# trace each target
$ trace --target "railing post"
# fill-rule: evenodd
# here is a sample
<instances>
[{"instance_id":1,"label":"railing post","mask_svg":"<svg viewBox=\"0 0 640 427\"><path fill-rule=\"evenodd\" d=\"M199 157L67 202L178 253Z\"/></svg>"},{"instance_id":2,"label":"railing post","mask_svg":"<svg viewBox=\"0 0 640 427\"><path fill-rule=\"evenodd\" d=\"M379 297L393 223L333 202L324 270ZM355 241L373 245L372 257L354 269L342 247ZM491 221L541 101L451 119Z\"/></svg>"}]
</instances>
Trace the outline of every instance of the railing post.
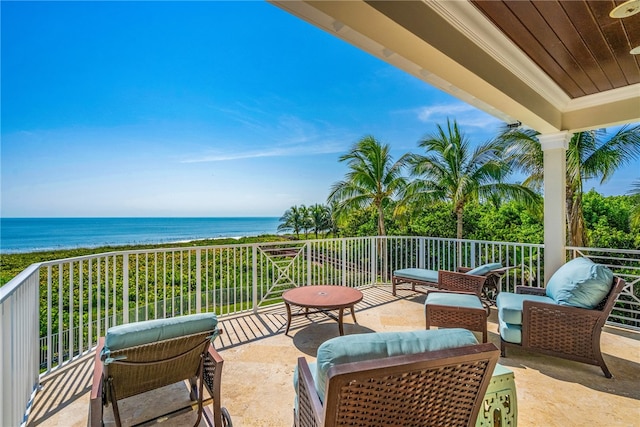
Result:
<instances>
[{"instance_id":1,"label":"railing post","mask_svg":"<svg viewBox=\"0 0 640 427\"><path fill-rule=\"evenodd\" d=\"M478 243L474 241L470 241L471 248L470 249L470 256L471 258L469 267L474 268L476 267L476 243Z\"/></svg>"},{"instance_id":2,"label":"railing post","mask_svg":"<svg viewBox=\"0 0 640 427\"><path fill-rule=\"evenodd\" d=\"M123 324L129 323L129 268L129 258L128 253L125 252L123 255ZM115 259L114 262L114 272L116 267L115 264ZM114 288L115 286L115 280L114 282Z\"/></svg>"},{"instance_id":3,"label":"railing post","mask_svg":"<svg viewBox=\"0 0 640 427\"><path fill-rule=\"evenodd\" d=\"M252 247L252 304L253 312L257 314L258 306L258 255L257 246L255 243Z\"/></svg>"},{"instance_id":4,"label":"railing post","mask_svg":"<svg viewBox=\"0 0 640 427\"><path fill-rule=\"evenodd\" d=\"M196 249L196 313L200 313L202 310L202 288L201 265L201 249Z\"/></svg>"},{"instance_id":5,"label":"railing post","mask_svg":"<svg viewBox=\"0 0 640 427\"><path fill-rule=\"evenodd\" d=\"M68 307L69 312L68 329L69 327L68 343L69 361L73 360L73 350L74 346L73 333L74 327L73 304L74 290L73 286L74 278L74 263L70 261L69 266L69 301L68 299L69 309Z\"/></svg>"},{"instance_id":6,"label":"railing post","mask_svg":"<svg viewBox=\"0 0 640 427\"><path fill-rule=\"evenodd\" d=\"M52 267L50 264L47 268L47 372L51 371L52 367L53 346L52 319Z\"/></svg>"},{"instance_id":7,"label":"railing post","mask_svg":"<svg viewBox=\"0 0 640 427\"><path fill-rule=\"evenodd\" d=\"M424 236L419 238L418 260L418 268L422 268L422 269L426 268L425 264L426 256L425 240Z\"/></svg>"},{"instance_id":8,"label":"railing post","mask_svg":"<svg viewBox=\"0 0 640 427\"><path fill-rule=\"evenodd\" d=\"M378 255L377 246L377 237L372 237L371 240L371 264L370 268L371 276L371 285L375 284L375 280L377 276L377 259Z\"/></svg>"},{"instance_id":9,"label":"railing post","mask_svg":"<svg viewBox=\"0 0 640 427\"><path fill-rule=\"evenodd\" d=\"M307 257L306 255L307 263L307 286L311 286L312 284L312 258L311 260L312 253L311 246L311 242L307 241L306 244Z\"/></svg>"},{"instance_id":10,"label":"railing post","mask_svg":"<svg viewBox=\"0 0 640 427\"><path fill-rule=\"evenodd\" d=\"M347 284L347 270L346 249L346 239L342 239L341 242L341 248L342 270L342 286L346 286Z\"/></svg>"},{"instance_id":11,"label":"railing post","mask_svg":"<svg viewBox=\"0 0 640 427\"><path fill-rule=\"evenodd\" d=\"M64 326L63 321L64 317L63 312L63 264L58 262L58 367L62 366L63 362L64 350L63 346L64 342L63 335L63 328Z\"/></svg>"}]
</instances>

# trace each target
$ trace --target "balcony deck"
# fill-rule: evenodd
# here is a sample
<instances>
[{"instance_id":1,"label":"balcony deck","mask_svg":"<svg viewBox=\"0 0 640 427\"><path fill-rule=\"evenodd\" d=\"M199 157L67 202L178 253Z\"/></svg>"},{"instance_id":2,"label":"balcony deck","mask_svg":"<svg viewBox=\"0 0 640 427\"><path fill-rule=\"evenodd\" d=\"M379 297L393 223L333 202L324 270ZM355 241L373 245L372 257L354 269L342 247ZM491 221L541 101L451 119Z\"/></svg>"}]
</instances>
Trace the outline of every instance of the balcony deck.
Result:
<instances>
[{"instance_id":1,"label":"balcony deck","mask_svg":"<svg viewBox=\"0 0 640 427\"><path fill-rule=\"evenodd\" d=\"M507 356L498 362L514 371L517 390L519 426L581 426L586 425L637 426L640 419L640 333L610 327L606 327L601 340L605 360L615 378L606 379L598 367L510 349ZM292 375L298 357L314 358L317 347L326 340L339 334L335 321L318 314L310 316L310 321L302 317L294 317L289 336L285 336L286 311L283 304L254 313L221 318L226 333L214 343L225 361L223 372L222 403L230 412L235 426L292 426L292 409L293 398ZM28 426L87 426L90 387L93 359L86 356L45 379L32 407ZM363 301L356 306L357 324L353 324L350 316L345 316L345 334L408 330L424 328L424 295L400 290L397 297L392 296L390 287L381 286L365 289ZM143 410L169 406L187 395L186 387L179 383L165 393L150 392L146 396L130 398L122 409L128 422L143 416ZM489 340L499 346L495 312L489 317ZM163 425L191 425L191 413Z\"/></svg>"}]
</instances>

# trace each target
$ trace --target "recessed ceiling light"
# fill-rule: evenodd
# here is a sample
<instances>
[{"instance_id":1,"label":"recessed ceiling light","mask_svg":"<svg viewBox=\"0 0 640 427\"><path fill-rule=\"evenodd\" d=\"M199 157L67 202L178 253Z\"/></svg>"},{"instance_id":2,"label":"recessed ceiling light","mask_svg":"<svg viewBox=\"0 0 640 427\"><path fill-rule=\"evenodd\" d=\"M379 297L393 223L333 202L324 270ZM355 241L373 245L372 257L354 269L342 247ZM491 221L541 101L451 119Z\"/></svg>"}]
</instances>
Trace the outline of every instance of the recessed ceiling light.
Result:
<instances>
[{"instance_id":1,"label":"recessed ceiling light","mask_svg":"<svg viewBox=\"0 0 640 427\"><path fill-rule=\"evenodd\" d=\"M637 46L631 50L630 53L631 54L635 55L639 55L640 53L640 46Z\"/></svg>"},{"instance_id":2,"label":"recessed ceiling light","mask_svg":"<svg viewBox=\"0 0 640 427\"><path fill-rule=\"evenodd\" d=\"M628 17L640 12L640 0L629 0L623 3L616 7L610 12L609 16L613 18L623 18Z\"/></svg>"}]
</instances>

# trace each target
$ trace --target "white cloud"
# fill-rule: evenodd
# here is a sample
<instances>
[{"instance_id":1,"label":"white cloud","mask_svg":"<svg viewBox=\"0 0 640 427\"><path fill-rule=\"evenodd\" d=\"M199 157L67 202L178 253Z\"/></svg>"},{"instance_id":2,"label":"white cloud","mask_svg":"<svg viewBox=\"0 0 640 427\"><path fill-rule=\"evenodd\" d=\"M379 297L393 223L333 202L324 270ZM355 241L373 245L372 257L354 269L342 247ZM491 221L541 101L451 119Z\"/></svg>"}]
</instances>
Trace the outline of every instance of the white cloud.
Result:
<instances>
[{"instance_id":1,"label":"white cloud","mask_svg":"<svg viewBox=\"0 0 640 427\"><path fill-rule=\"evenodd\" d=\"M440 124L446 123L447 118L456 120L461 127L472 127L492 130L496 128L501 124L500 120L468 104L462 103L454 103L450 104L445 104L420 107L415 110L418 119L422 122L428 123L432 122Z\"/></svg>"},{"instance_id":2,"label":"white cloud","mask_svg":"<svg viewBox=\"0 0 640 427\"><path fill-rule=\"evenodd\" d=\"M202 144L211 147L225 147L224 150L207 150L203 152L189 155L180 163L219 162L254 158L304 156L345 152L353 138L349 130L338 128L327 122L316 120L307 120L292 114L265 114L258 119L247 116L245 121L242 111L234 110L229 110L232 119L246 124L236 134L229 137L241 142L230 141L225 137L215 137L210 142Z\"/></svg>"},{"instance_id":3,"label":"white cloud","mask_svg":"<svg viewBox=\"0 0 640 427\"><path fill-rule=\"evenodd\" d=\"M303 138L295 142L289 141L280 146L272 147L266 147L263 149L257 150L218 152L197 156L181 161L184 163L219 162L254 158L275 157L306 156L320 154L328 154L337 153L345 151L345 143L330 140L318 141L311 141ZM225 146L231 146L234 144L229 144Z\"/></svg>"}]
</instances>

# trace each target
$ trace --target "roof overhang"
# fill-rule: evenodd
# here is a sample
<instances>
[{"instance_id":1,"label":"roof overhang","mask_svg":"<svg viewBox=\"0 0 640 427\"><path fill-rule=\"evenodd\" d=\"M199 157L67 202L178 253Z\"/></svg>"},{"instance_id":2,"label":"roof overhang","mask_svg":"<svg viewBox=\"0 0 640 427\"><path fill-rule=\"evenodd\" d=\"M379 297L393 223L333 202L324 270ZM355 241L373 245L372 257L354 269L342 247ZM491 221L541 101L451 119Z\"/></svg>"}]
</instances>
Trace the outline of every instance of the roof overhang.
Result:
<instances>
[{"instance_id":1,"label":"roof overhang","mask_svg":"<svg viewBox=\"0 0 640 427\"><path fill-rule=\"evenodd\" d=\"M469 1L290 1L270 0L273 4L446 92L508 123L518 121L542 133L587 130L640 121L640 83L572 99L566 95L557 84L476 8Z\"/></svg>"}]
</instances>

